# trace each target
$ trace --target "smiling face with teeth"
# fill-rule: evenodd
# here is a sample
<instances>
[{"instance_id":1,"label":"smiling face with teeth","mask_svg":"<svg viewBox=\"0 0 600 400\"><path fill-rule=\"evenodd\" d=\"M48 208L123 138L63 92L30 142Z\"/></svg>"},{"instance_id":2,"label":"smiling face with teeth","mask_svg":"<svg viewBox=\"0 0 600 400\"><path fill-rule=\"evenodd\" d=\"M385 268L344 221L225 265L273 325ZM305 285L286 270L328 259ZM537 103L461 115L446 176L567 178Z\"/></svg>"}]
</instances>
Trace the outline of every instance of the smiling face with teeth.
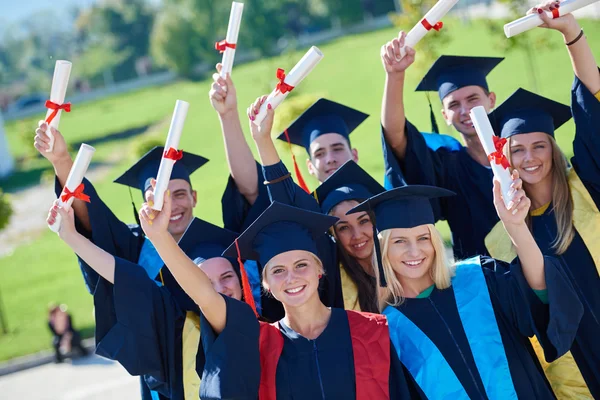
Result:
<instances>
[{"instance_id":1,"label":"smiling face with teeth","mask_svg":"<svg viewBox=\"0 0 600 400\"><path fill-rule=\"evenodd\" d=\"M553 149L551 142L551 138L548 134L541 132L531 132L533 133L519 134L510 137L507 144L509 151L509 159L513 168L517 169L520 177L523 181L526 190L530 190L534 187L540 185L552 185Z\"/></svg>"},{"instance_id":2,"label":"smiling face with teeth","mask_svg":"<svg viewBox=\"0 0 600 400\"><path fill-rule=\"evenodd\" d=\"M307 161L307 167L310 173L322 183L340 167L346 162L351 159L358 163L358 153L356 149L351 149L349 141L343 136L337 133L327 133L319 136L310 143L310 157Z\"/></svg>"},{"instance_id":3,"label":"smiling face with teeth","mask_svg":"<svg viewBox=\"0 0 600 400\"><path fill-rule=\"evenodd\" d=\"M366 265L370 266L368 273L372 273L372 269L371 262L374 248L373 235L373 225L369 216L366 212L356 213L346 215L346 212L358 205L360 202L353 200L349 200L338 203L329 214L339 218L333 228L336 240L341 245L348 255L356 259L362 265Z\"/></svg>"},{"instance_id":4,"label":"smiling face with teeth","mask_svg":"<svg viewBox=\"0 0 600 400\"><path fill-rule=\"evenodd\" d=\"M495 107L496 95L492 92L488 92L479 86L472 85L463 87L452 92L445 97L442 102L443 107L442 114L448 126L453 125L456 130L466 137L477 137L477 133L470 118L470 110L477 106L483 106L488 113Z\"/></svg>"},{"instance_id":5,"label":"smiling face with teeth","mask_svg":"<svg viewBox=\"0 0 600 400\"><path fill-rule=\"evenodd\" d=\"M172 179L168 185L168 190L170 190L172 201L171 217L168 228L169 233L178 241L182 237L193 218L193 209L197 202L197 194L195 190L192 190L191 186L185 179ZM146 192L151 192L151 189Z\"/></svg>"},{"instance_id":6,"label":"smiling face with teeth","mask_svg":"<svg viewBox=\"0 0 600 400\"><path fill-rule=\"evenodd\" d=\"M431 233L427 225L421 225L413 228L396 228L391 230L387 248L387 257L395 274L404 287L422 287L426 288L430 286L434 283L432 276L430 272L432 268L436 255L434 246L431 239Z\"/></svg>"},{"instance_id":7,"label":"smiling face with teeth","mask_svg":"<svg viewBox=\"0 0 600 400\"><path fill-rule=\"evenodd\" d=\"M277 255L272 258L263 269L263 286L278 300L286 307L296 307L304 305L310 302L320 301L318 293L319 279L319 275L323 273L323 268L318 258L310 252L302 250L292 250Z\"/></svg>"}]
</instances>

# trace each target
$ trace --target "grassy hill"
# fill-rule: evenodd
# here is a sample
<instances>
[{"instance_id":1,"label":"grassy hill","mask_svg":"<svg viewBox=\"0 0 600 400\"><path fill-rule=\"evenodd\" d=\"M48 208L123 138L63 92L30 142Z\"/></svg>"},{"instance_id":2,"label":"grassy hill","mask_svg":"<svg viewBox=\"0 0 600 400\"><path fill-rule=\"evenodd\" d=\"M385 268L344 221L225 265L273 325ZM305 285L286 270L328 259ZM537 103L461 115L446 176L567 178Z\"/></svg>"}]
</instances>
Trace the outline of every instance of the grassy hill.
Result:
<instances>
[{"instance_id":1,"label":"grassy hill","mask_svg":"<svg viewBox=\"0 0 600 400\"><path fill-rule=\"evenodd\" d=\"M126 221L133 221L128 189L110 182L134 161L133 153L140 142L152 136L164 141L176 98L191 102L180 147L211 159L209 163L194 174L192 182L199 195L196 216L217 224L221 224L220 199L227 177L227 169L218 119L208 100L210 81L192 82L183 81L161 87L145 89L87 104L73 105L73 112L61 117L61 130L69 143L87 142L96 146L94 165L109 164L111 168L105 179L94 182L101 196L120 218ZM46 231L35 242L21 246L9 256L0 259L0 288L11 332L7 335L0 335L0 361L50 347L50 337L45 326L46 306L51 300L67 303L78 327L84 327L87 333L93 330L92 301L85 288L73 254L52 232ZM393 28L365 34L345 37L320 47L326 57L296 91L304 94L315 93L354 107L372 115L352 136L353 145L359 150L360 164L381 181L383 172L380 142L379 119L384 74L379 57L380 46L398 33ZM529 35L551 35L556 46L535 54L539 68L540 94L568 104L573 76L568 55L559 33L539 29ZM259 96L270 91L274 84L276 67L290 69L303 53L299 52L280 57L242 65L234 69L233 78L237 86L239 112L244 115L247 106ZM449 21L443 30L452 37L445 54L504 56L498 48L498 37L492 37L482 21L466 24L462 21ZM489 83L500 103L518 87L533 89L529 83L524 55L514 51L490 74ZM414 67L407 74L406 112L409 118L424 131L430 130L427 101L424 95L412 92L426 71ZM22 157L31 153L33 130L41 116L9 123L6 127L11 148L16 157ZM41 159L33 159L21 165L22 170L9 180L0 183L7 191L13 191L17 181L36 180L49 165ZM582 21L583 26L598 60L600 60L600 25L593 21ZM567 153L571 153L573 123L568 123L557 132L558 142ZM282 158L290 166L290 157L285 147L280 147ZM434 109L441 109L439 99L433 94ZM309 178L309 186L314 188L318 182ZM297 151L298 160L305 158L305 153ZM442 132L451 133L449 128L441 126ZM138 193L133 193L136 201L141 200ZM243 123L248 139L250 130Z\"/></svg>"}]
</instances>

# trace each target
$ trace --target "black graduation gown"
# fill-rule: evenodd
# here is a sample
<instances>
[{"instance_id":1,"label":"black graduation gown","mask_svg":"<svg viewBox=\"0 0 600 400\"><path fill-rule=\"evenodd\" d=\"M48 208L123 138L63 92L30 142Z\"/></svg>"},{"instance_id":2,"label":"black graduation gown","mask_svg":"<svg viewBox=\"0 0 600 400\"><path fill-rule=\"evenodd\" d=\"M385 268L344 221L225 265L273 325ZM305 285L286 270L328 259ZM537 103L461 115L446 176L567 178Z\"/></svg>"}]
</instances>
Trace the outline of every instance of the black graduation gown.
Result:
<instances>
[{"instance_id":1,"label":"black graduation gown","mask_svg":"<svg viewBox=\"0 0 600 400\"><path fill-rule=\"evenodd\" d=\"M571 352L590 391L595 398L600 398L600 316L600 277L594 261L580 234L576 231L574 239L564 254L556 255L552 246L557 234L557 226L551 204L543 215L532 217L532 232L537 243L544 254L554 256L559 260L574 286L584 307L584 313ZM572 112L575 120L576 130L573 146L574 154L571 162L581 180L598 208L600 208L600 103L579 80L575 79L572 92ZM600 226L595 233L600 235ZM600 251L600 249L592 249L592 251Z\"/></svg>"},{"instance_id":2,"label":"black graduation gown","mask_svg":"<svg viewBox=\"0 0 600 400\"><path fill-rule=\"evenodd\" d=\"M555 397L528 339L535 334L544 348L546 356L551 361L568 351L581 315L581 305L568 279L555 259L545 257L545 272L549 301L549 305L544 305L526 283L517 260L512 265L486 257L481 257L481 264L508 363L511 377L518 399L551 399ZM412 321L438 348L471 399L484 399L488 398L458 311L453 286L443 290L435 288L427 298L409 298L396 308ZM427 398L420 389L422 398ZM389 329L394 329L393 323Z\"/></svg>"},{"instance_id":3,"label":"black graduation gown","mask_svg":"<svg viewBox=\"0 0 600 400\"><path fill-rule=\"evenodd\" d=\"M408 141L405 158L399 161L385 139L382 127L382 141L386 178L386 189L398 187L408 184L415 184L436 186L455 191L457 195L432 201L436 220L446 220L452 232L454 257L459 260L474 256L488 254L484 241L486 236L499 220L493 205L493 173L491 169L476 162L459 142L447 135L420 133L415 126L406 120L405 133Z\"/></svg>"}]
</instances>

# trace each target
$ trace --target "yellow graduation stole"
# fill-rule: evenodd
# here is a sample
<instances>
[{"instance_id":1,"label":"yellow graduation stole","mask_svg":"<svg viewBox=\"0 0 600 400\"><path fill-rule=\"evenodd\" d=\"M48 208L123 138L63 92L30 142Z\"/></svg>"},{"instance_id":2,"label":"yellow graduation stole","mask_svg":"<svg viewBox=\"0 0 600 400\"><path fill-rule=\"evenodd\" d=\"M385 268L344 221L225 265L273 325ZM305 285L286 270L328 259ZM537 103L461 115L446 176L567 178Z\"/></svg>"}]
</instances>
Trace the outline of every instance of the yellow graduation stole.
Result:
<instances>
[{"instance_id":1,"label":"yellow graduation stole","mask_svg":"<svg viewBox=\"0 0 600 400\"><path fill-rule=\"evenodd\" d=\"M197 400L199 395L200 385L201 381L196 370L196 355L199 350L200 336L200 317L195 313L188 310L182 333L182 362L183 376L184 396L185 400Z\"/></svg>"},{"instance_id":2,"label":"yellow graduation stole","mask_svg":"<svg viewBox=\"0 0 600 400\"><path fill-rule=\"evenodd\" d=\"M342 289L344 305L344 309L348 310L361 311L361 310L358 298L358 290L356 285L347 272L344 266L340 263L339 263Z\"/></svg>"},{"instance_id":3,"label":"yellow graduation stole","mask_svg":"<svg viewBox=\"0 0 600 400\"><path fill-rule=\"evenodd\" d=\"M592 198L573 168L568 172L568 180L574 204L573 221L575 228L583 240L594 261L597 270L600 275L600 236L597 231L600 226L600 213ZM547 377L558 399L593 399L570 351L550 364L544 359L543 351L536 337L530 339L530 340ZM516 252L510 239L506 233L500 221L486 237L485 242L487 249L493 258L509 262L516 258Z\"/></svg>"}]
</instances>

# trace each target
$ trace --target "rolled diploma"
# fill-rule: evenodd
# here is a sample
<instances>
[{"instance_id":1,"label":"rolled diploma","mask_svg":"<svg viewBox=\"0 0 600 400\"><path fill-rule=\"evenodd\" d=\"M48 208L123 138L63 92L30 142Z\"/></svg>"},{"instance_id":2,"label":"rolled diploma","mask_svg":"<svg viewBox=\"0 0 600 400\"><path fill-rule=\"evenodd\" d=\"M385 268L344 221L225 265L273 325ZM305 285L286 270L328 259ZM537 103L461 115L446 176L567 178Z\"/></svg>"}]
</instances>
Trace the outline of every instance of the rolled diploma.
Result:
<instances>
[{"instance_id":1,"label":"rolled diploma","mask_svg":"<svg viewBox=\"0 0 600 400\"><path fill-rule=\"evenodd\" d=\"M317 47L312 46L302 58L286 76L284 82L294 87L296 87L315 67L323 58L323 54ZM267 115L267 105L270 104L274 110L287 97L290 92L283 94L275 88L268 96L266 100L261 107L253 122L255 125L259 126Z\"/></svg>"},{"instance_id":2,"label":"rolled diploma","mask_svg":"<svg viewBox=\"0 0 600 400\"><path fill-rule=\"evenodd\" d=\"M226 43L237 44L239 31L240 27L244 4L237 2L232 2L227 34L226 35ZM227 73L231 74L235 55L235 49L226 47L223 54L222 61L222 68L220 74L220 76L224 78Z\"/></svg>"},{"instance_id":3,"label":"rolled diploma","mask_svg":"<svg viewBox=\"0 0 600 400\"><path fill-rule=\"evenodd\" d=\"M504 25L504 31L507 38L514 36L544 24L538 14L530 14ZM561 2L558 11L560 16L565 15L598 1L600 0L566 0ZM553 18L552 12L545 12L549 18Z\"/></svg>"},{"instance_id":4,"label":"rolled diploma","mask_svg":"<svg viewBox=\"0 0 600 400\"><path fill-rule=\"evenodd\" d=\"M61 195L58 199L58 205L68 210L71 206L74 199L73 196L65 202L62 201L62 195L65 191L65 188L72 192L74 192L81 183L89 167L93 155L95 151L95 148L87 144L83 143L80 148L69 174ZM53 225L49 225L50 229L55 232L59 232L61 221L61 216L58 214Z\"/></svg>"},{"instance_id":5,"label":"rolled diploma","mask_svg":"<svg viewBox=\"0 0 600 400\"><path fill-rule=\"evenodd\" d=\"M454 6L459 0L439 0L425 15L422 19L426 19L432 26L439 22ZM420 21L419 21L408 33L405 39L405 46L400 49L401 59L406 55L405 48L406 46L414 48L419 41L426 35L428 31Z\"/></svg>"},{"instance_id":6,"label":"rolled diploma","mask_svg":"<svg viewBox=\"0 0 600 400\"><path fill-rule=\"evenodd\" d=\"M190 103L181 100L177 100L165 145L165 152L171 148L178 149L183 127ZM168 187L173 167L176 161L171 159L168 159L163 157L159 166L154 193L154 202L152 209L159 211L162 210L164 199L164 194Z\"/></svg>"},{"instance_id":7,"label":"rolled diploma","mask_svg":"<svg viewBox=\"0 0 600 400\"><path fill-rule=\"evenodd\" d=\"M55 67L49 100L60 105L64 103L66 92L68 85L72 64L71 62L64 60L56 60ZM51 122L50 126L58 130L62 110L59 110L57 114ZM50 144L49 149L45 152L52 152L54 143L54 139L49 126L46 133L50 140ZM48 109L45 120L47 119L54 110Z\"/></svg>"},{"instance_id":8,"label":"rolled diploma","mask_svg":"<svg viewBox=\"0 0 600 400\"><path fill-rule=\"evenodd\" d=\"M470 116L485 152L488 155L496 151L493 140L495 135L484 107L482 106L478 106L471 109ZM509 171L492 160L491 165L494 174L499 180L501 185L501 189L504 201L507 208L509 203L512 199L514 195L509 195L510 187L513 181Z\"/></svg>"}]
</instances>

